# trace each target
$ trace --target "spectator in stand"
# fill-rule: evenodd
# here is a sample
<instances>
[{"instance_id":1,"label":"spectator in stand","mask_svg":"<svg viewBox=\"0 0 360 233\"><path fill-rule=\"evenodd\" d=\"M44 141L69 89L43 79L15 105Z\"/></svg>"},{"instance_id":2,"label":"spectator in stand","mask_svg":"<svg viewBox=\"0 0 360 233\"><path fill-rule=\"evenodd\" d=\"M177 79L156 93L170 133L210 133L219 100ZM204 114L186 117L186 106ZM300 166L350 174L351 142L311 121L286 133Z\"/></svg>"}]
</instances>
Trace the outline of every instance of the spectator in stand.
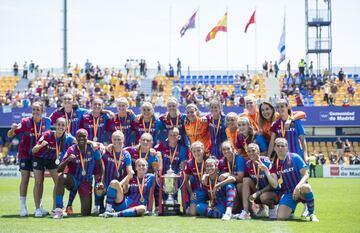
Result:
<instances>
[{"instance_id":1,"label":"spectator in stand","mask_svg":"<svg viewBox=\"0 0 360 233\"><path fill-rule=\"evenodd\" d=\"M334 106L335 100L335 99L331 93L328 98L328 105L330 106Z\"/></svg>"},{"instance_id":2,"label":"spectator in stand","mask_svg":"<svg viewBox=\"0 0 360 233\"><path fill-rule=\"evenodd\" d=\"M21 78L25 79L28 79L28 68L26 60L23 66L23 77Z\"/></svg>"},{"instance_id":3,"label":"spectator in stand","mask_svg":"<svg viewBox=\"0 0 360 233\"><path fill-rule=\"evenodd\" d=\"M345 84L346 79L345 81L345 75L342 68L341 68L339 72L338 73L338 78L340 82L340 84L341 86L344 82Z\"/></svg>"},{"instance_id":4,"label":"spectator in stand","mask_svg":"<svg viewBox=\"0 0 360 233\"><path fill-rule=\"evenodd\" d=\"M164 85L162 81L161 81L158 89L159 93L163 93L164 91Z\"/></svg>"},{"instance_id":5,"label":"spectator in stand","mask_svg":"<svg viewBox=\"0 0 360 233\"><path fill-rule=\"evenodd\" d=\"M275 78L277 78L279 70L279 66L278 65L276 60L274 66Z\"/></svg>"},{"instance_id":6,"label":"spectator in stand","mask_svg":"<svg viewBox=\"0 0 360 233\"><path fill-rule=\"evenodd\" d=\"M323 100L324 101L328 103L329 101L329 87L327 81L322 88L324 89L324 93Z\"/></svg>"},{"instance_id":7,"label":"spectator in stand","mask_svg":"<svg viewBox=\"0 0 360 233\"><path fill-rule=\"evenodd\" d=\"M160 75L161 75L161 65L159 61L157 61L157 74Z\"/></svg>"},{"instance_id":8,"label":"spectator in stand","mask_svg":"<svg viewBox=\"0 0 360 233\"><path fill-rule=\"evenodd\" d=\"M346 139L344 143L343 149L344 147L344 153L345 157L349 157L348 156L350 153L351 144L349 140L350 139Z\"/></svg>"},{"instance_id":9,"label":"spectator in stand","mask_svg":"<svg viewBox=\"0 0 360 233\"><path fill-rule=\"evenodd\" d=\"M13 66L13 68L14 76L18 76L19 67L16 61L15 62Z\"/></svg>"},{"instance_id":10,"label":"spectator in stand","mask_svg":"<svg viewBox=\"0 0 360 233\"><path fill-rule=\"evenodd\" d=\"M305 71L306 61L305 63L304 59L301 59L301 60L298 65L300 75L303 76L305 75Z\"/></svg>"},{"instance_id":11,"label":"spectator in stand","mask_svg":"<svg viewBox=\"0 0 360 233\"><path fill-rule=\"evenodd\" d=\"M174 70L171 64L169 64L169 69L166 73L166 77L174 77Z\"/></svg>"},{"instance_id":12,"label":"spectator in stand","mask_svg":"<svg viewBox=\"0 0 360 233\"><path fill-rule=\"evenodd\" d=\"M268 63L265 59L265 61L263 65L263 75L264 73L267 78L268 76Z\"/></svg>"},{"instance_id":13,"label":"spectator in stand","mask_svg":"<svg viewBox=\"0 0 360 233\"><path fill-rule=\"evenodd\" d=\"M338 137L336 142L335 143L336 147L336 151L339 156L340 156L342 155L344 151L343 152L344 146L344 142L340 139L342 138Z\"/></svg>"},{"instance_id":14,"label":"spectator in stand","mask_svg":"<svg viewBox=\"0 0 360 233\"><path fill-rule=\"evenodd\" d=\"M290 76L291 76L291 67L290 60L288 60L287 67L287 75Z\"/></svg>"},{"instance_id":15,"label":"spectator in stand","mask_svg":"<svg viewBox=\"0 0 360 233\"><path fill-rule=\"evenodd\" d=\"M343 101L342 107L350 107L350 105L349 100L346 96Z\"/></svg>"},{"instance_id":16,"label":"spectator in stand","mask_svg":"<svg viewBox=\"0 0 360 233\"><path fill-rule=\"evenodd\" d=\"M313 175L315 179L316 177L316 162L317 158L316 154L312 153L309 158L310 170L310 177L313 177Z\"/></svg>"},{"instance_id":17,"label":"spectator in stand","mask_svg":"<svg viewBox=\"0 0 360 233\"><path fill-rule=\"evenodd\" d=\"M295 93L295 97L296 105L299 107L304 106L303 102L303 98L299 90L299 88L296 88Z\"/></svg>"},{"instance_id":18,"label":"spectator in stand","mask_svg":"<svg viewBox=\"0 0 360 233\"><path fill-rule=\"evenodd\" d=\"M269 70L270 76L273 76L273 72L274 72L272 61L270 61L269 64Z\"/></svg>"},{"instance_id":19,"label":"spectator in stand","mask_svg":"<svg viewBox=\"0 0 360 233\"><path fill-rule=\"evenodd\" d=\"M182 68L180 59L178 57L177 59L177 76L180 76L182 74L181 69Z\"/></svg>"},{"instance_id":20,"label":"spectator in stand","mask_svg":"<svg viewBox=\"0 0 360 233\"><path fill-rule=\"evenodd\" d=\"M313 61L311 61L309 67L309 75L312 76L314 74L313 69Z\"/></svg>"},{"instance_id":21,"label":"spectator in stand","mask_svg":"<svg viewBox=\"0 0 360 233\"><path fill-rule=\"evenodd\" d=\"M318 161L319 166L320 165L322 165L326 164L326 160L324 155L321 150L320 152L319 150L319 153L317 157Z\"/></svg>"},{"instance_id":22,"label":"spectator in stand","mask_svg":"<svg viewBox=\"0 0 360 233\"><path fill-rule=\"evenodd\" d=\"M330 91L333 97L336 98L337 93L338 91L338 87L336 83L335 82L331 82L331 84Z\"/></svg>"},{"instance_id":23,"label":"spectator in stand","mask_svg":"<svg viewBox=\"0 0 360 233\"><path fill-rule=\"evenodd\" d=\"M348 83L347 91L349 98L350 96L352 100L354 100L355 90L355 89L350 83L349 81Z\"/></svg>"},{"instance_id":24,"label":"spectator in stand","mask_svg":"<svg viewBox=\"0 0 360 233\"><path fill-rule=\"evenodd\" d=\"M152 81L152 92L157 92L158 88L158 83L156 79L154 78Z\"/></svg>"},{"instance_id":25,"label":"spectator in stand","mask_svg":"<svg viewBox=\"0 0 360 233\"><path fill-rule=\"evenodd\" d=\"M180 93L181 95L181 89L180 84L176 84L178 85L174 85L172 89L172 96L176 98L178 100L180 101L178 102L183 102L180 100L181 96Z\"/></svg>"},{"instance_id":26,"label":"spectator in stand","mask_svg":"<svg viewBox=\"0 0 360 233\"><path fill-rule=\"evenodd\" d=\"M334 151L330 152L330 155L329 153L328 158L330 162L330 164L336 164L338 159L338 157L336 153L336 148Z\"/></svg>"}]
</instances>

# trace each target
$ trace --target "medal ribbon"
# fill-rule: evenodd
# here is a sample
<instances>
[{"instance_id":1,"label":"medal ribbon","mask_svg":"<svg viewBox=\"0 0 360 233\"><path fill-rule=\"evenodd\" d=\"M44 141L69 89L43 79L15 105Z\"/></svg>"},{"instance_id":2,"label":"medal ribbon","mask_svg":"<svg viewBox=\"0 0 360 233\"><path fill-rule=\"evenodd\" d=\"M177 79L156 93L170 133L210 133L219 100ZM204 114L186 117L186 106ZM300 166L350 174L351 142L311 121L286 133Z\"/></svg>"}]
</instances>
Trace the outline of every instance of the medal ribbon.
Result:
<instances>
[{"instance_id":1,"label":"medal ribbon","mask_svg":"<svg viewBox=\"0 0 360 233\"><path fill-rule=\"evenodd\" d=\"M150 129L151 131L152 120L153 122L153 118L152 116L149 123L148 132L146 129L146 124L143 117L142 121L143 125L143 126L145 133L151 133Z\"/></svg>"},{"instance_id":2,"label":"medal ribbon","mask_svg":"<svg viewBox=\"0 0 360 233\"><path fill-rule=\"evenodd\" d=\"M67 124L67 131L70 135L71 133L71 121L73 113L73 110L72 110L70 115L70 119L68 116L66 111L65 114L65 116Z\"/></svg>"},{"instance_id":3,"label":"medal ribbon","mask_svg":"<svg viewBox=\"0 0 360 233\"><path fill-rule=\"evenodd\" d=\"M211 180L209 177L209 186L211 199L211 203L213 204L215 197L214 192L213 194L213 189ZM215 187L218 182L218 175L215 180L214 187Z\"/></svg>"},{"instance_id":4,"label":"medal ribbon","mask_svg":"<svg viewBox=\"0 0 360 233\"><path fill-rule=\"evenodd\" d=\"M234 167L235 160L235 156L233 156L232 165L230 168L230 164L228 160L227 163L228 169L230 174L232 174Z\"/></svg>"},{"instance_id":5,"label":"medal ribbon","mask_svg":"<svg viewBox=\"0 0 360 233\"><path fill-rule=\"evenodd\" d=\"M197 162L198 161L194 160L195 164L196 172L197 170L197 175L199 179L200 185L201 183L201 179L203 174L204 168L204 162L202 162L201 168L201 172L199 175L199 171L198 167Z\"/></svg>"},{"instance_id":6,"label":"medal ribbon","mask_svg":"<svg viewBox=\"0 0 360 233\"><path fill-rule=\"evenodd\" d=\"M94 116L93 118L94 124L93 122L94 129L94 133L93 138L97 138L98 128L100 116L95 120Z\"/></svg>"},{"instance_id":7,"label":"medal ribbon","mask_svg":"<svg viewBox=\"0 0 360 233\"><path fill-rule=\"evenodd\" d=\"M140 185L139 177L137 177L137 180L139 192L141 197L140 200L144 200L144 195L143 197L144 189L145 181L145 177L143 177L142 182Z\"/></svg>"},{"instance_id":8,"label":"medal ribbon","mask_svg":"<svg viewBox=\"0 0 360 233\"><path fill-rule=\"evenodd\" d=\"M179 122L179 117L177 114L176 121L176 126L174 127L178 128ZM172 119L170 116L170 122L172 129L174 126L174 125L172 121Z\"/></svg>"},{"instance_id":9,"label":"medal ribbon","mask_svg":"<svg viewBox=\"0 0 360 233\"><path fill-rule=\"evenodd\" d=\"M172 155L171 151L171 147L170 150L170 169L172 164L172 163L175 157L178 145L177 144Z\"/></svg>"},{"instance_id":10,"label":"medal ribbon","mask_svg":"<svg viewBox=\"0 0 360 233\"><path fill-rule=\"evenodd\" d=\"M283 178L282 173L286 159L287 158L286 156L281 167L281 170L279 176L280 176L278 180L278 184L281 189L281 186L283 182ZM278 158L277 157L276 166L277 171L280 165L280 159Z\"/></svg>"},{"instance_id":11,"label":"medal ribbon","mask_svg":"<svg viewBox=\"0 0 360 233\"><path fill-rule=\"evenodd\" d=\"M80 160L82 168L82 171L85 172L85 163L84 159L86 157L87 144L86 146L85 144L85 149L84 158L83 157L82 152L81 154L80 146L79 148Z\"/></svg>"},{"instance_id":12,"label":"medal ribbon","mask_svg":"<svg viewBox=\"0 0 360 233\"><path fill-rule=\"evenodd\" d=\"M119 113L118 115L119 121L120 131L122 131L123 133L122 121ZM124 123L126 123L127 117L127 112L125 118Z\"/></svg>"},{"instance_id":13,"label":"medal ribbon","mask_svg":"<svg viewBox=\"0 0 360 233\"><path fill-rule=\"evenodd\" d=\"M40 132L38 132L36 124L34 119L33 118L34 128L34 132L36 140L38 140L38 139L41 134L42 120L43 119L40 120L39 131Z\"/></svg>"},{"instance_id":14,"label":"medal ribbon","mask_svg":"<svg viewBox=\"0 0 360 233\"><path fill-rule=\"evenodd\" d=\"M139 157L142 158L142 151L140 146L139 151ZM150 149L147 153L146 151L146 154L144 158L146 161L148 156Z\"/></svg>"},{"instance_id":15,"label":"medal ribbon","mask_svg":"<svg viewBox=\"0 0 360 233\"><path fill-rule=\"evenodd\" d=\"M260 170L258 166L256 170L256 166L254 162L252 162L252 164L255 176L256 176L256 187L258 190L259 182L260 174Z\"/></svg>"},{"instance_id":16,"label":"medal ribbon","mask_svg":"<svg viewBox=\"0 0 360 233\"><path fill-rule=\"evenodd\" d=\"M123 154L122 150L121 150L119 158L119 159L117 162L115 149L113 149L113 156L114 160L117 173L118 173L119 168L122 160L123 158Z\"/></svg>"}]
</instances>

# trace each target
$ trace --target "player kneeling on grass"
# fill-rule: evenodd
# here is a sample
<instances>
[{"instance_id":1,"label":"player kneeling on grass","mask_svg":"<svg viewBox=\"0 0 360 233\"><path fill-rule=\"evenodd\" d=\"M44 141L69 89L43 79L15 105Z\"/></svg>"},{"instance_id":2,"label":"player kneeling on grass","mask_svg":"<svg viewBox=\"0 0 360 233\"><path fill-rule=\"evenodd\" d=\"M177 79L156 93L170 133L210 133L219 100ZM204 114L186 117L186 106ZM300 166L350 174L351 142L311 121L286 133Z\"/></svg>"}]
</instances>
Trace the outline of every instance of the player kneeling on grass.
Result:
<instances>
[{"instance_id":1,"label":"player kneeling on grass","mask_svg":"<svg viewBox=\"0 0 360 233\"><path fill-rule=\"evenodd\" d=\"M218 218L222 217L223 220L230 220L232 215L232 211L234 199L236 194L236 189L234 184L236 181L235 177L232 176L227 173L219 176L218 169L218 161L214 156L206 160L206 174L203 175L202 179L202 183L207 191L210 201L210 206L204 203L198 204L196 208L198 215L213 218Z\"/></svg>"},{"instance_id":2,"label":"player kneeling on grass","mask_svg":"<svg viewBox=\"0 0 360 233\"><path fill-rule=\"evenodd\" d=\"M100 152L97 148L88 143L88 135L87 131L83 129L79 129L76 134L77 145L73 145L67 150L63 160L60 164L58 168L59 173L64 171L67 166L68 171L59 175L56 187L56 207L53 218L57 219L63 217L63 203L64 189L75 191L77 190L79 194L81 203L81 215L91 215L92 189L92 185L95 162L100 169L100 175L102 178L104 171L104 166L102 161ZM97 184L101 186L102 182Z\"/></svg>"},{"instance_id":3,"label":"player kneeling on grass","mask_svg":"<svg viewBox=\"0 0 360 233\"><path fill-rule=\"evenodd\" d=\"M190 197L190 204L186 212L188 215L196 216L197 205L205 203L208 199L205 189L201 183L205 168L205 163L204 159L205 155L205 148L203 143L199 141L195 141L190 147L192 156L192 159L188 160L184 171L185 175L184 180L187 191Z\"/></svg>"},{"instance_id":4,"label":"player kneeling on grass","mask_svg":"<svg viewBox=\"0 0 360 233\"><path fill-rule=\"evenodd\" d=\"M103 213L105 211L104 202L104 198L111 181L115 179L121 181L128 174L133 172L131 161L131 155L127 151L123 149L123 144L125 140L124 135L119 129L112 134L111 138L112 144L109 145L102 156L102 160L104 164L104 173L103 180L101 181L104 185L103 187L95 186L98 187L95 191L95 198L97 198L97 202L100 206L99 205L100 209L99 213ZM100 182L98 179L96 183Z\"/></svg>"},{"instance_id":5,"label":"player kneeling on grass","mask_svg":"<svg viewBox=\"0 0 360 233\"><path fill-rule=\"evenodd\" d=\"M268 215L265 210L264 205L269 205L269 218L276 219L276 213L274 207L278 200L276 192L271 192L272 189L268 182L267 177L271 175L263 171L265 166L268 170L271 164L271 163L268 157L260 156L260 150L258 144L252 143L247 146L247 152L249 156L250 160L247 161L245 167L245 174L246 178L243 179L240 190L241 195L243 204L243 209L238 218L243 220L252 219L249 210L249 206L250 202L254 202L263 206L260 209L256 214L256 216L261 217L265 217Z\"/></svg>"},{"instance_id":6,"label":"player kneeling on grass","mask_svg":"<svg viewBox=\"0 0 360 233\"><path fill-rule=\"evenodd\" d=\"M270 170L271 176L267 176L272 187L275 188L280 187L281 196L277 213L277 219L282 220L288 219L293 211L295 211L298 202L306 203L308 209L310 221L317 222L319 221L314 212L314 196L311 187L307 182L309 175L306 169L306 165L303 159L297 154L288 152L288 143L286 139L282 138L277 138L275 141L275 148L276 156L271 171Z\"/></svg>"},{"instance_id":7,"label":"player kneeling on grass","mask_svg":"<svg viewBox=\"0 0 360 233\"><path fill-rule=\"evenodd\" d=\"M102 214L98 215L105 217L131 217L142 216L147 211L151 211L153 203L154 181L154 174L147 173L148 168L148 164L146 160L142 158L136 160L135 165L136 175L134 178L132 173L128 173L126 177L121 181L115 180L111 181L109 186L107 190L106 211Z\"/></svg>"}]
</instances>

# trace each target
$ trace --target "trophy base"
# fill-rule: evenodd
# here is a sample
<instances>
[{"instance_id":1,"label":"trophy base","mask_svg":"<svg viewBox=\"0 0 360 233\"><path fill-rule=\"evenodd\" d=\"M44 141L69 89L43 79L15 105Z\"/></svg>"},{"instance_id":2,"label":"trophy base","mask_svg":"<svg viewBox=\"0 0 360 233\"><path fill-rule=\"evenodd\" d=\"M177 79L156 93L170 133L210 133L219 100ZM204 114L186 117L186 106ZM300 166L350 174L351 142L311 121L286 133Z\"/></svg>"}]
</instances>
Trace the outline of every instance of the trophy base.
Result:
<instances>
[{"instance_id":1,"label":"trophy base","mask_svg":"<svg viewBox=\"0 0 360 233\"><path fill-rule=\"evenodd\" d=\"M182 214L180 210L180 204L163 204L162 207L163 210L161 214L158 215L165 216L169 216L180 215Z\"/></svg>"}]
</instances>

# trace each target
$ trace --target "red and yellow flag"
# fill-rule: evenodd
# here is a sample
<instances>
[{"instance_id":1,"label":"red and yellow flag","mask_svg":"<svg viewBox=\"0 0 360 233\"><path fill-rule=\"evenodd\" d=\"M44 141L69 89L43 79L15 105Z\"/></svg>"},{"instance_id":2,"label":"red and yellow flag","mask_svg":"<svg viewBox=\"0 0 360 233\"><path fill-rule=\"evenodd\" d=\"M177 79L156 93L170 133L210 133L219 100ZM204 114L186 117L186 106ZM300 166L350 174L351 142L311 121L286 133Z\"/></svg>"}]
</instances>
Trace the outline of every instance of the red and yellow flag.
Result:
<instances>
[{"instance_id":1,"label":"red and yellow flag","mask_svg":"<svg viewBox=\"0 0 360 233\"><path fill-rule=\"evenodd\" d=\"M223 17L219 20L217 24L208 34L206 38L206 42L207 42L212 39L214 39L218 31L228 32L227 31L227 12L226 12Z\"/></svg>"}]
</instances>

